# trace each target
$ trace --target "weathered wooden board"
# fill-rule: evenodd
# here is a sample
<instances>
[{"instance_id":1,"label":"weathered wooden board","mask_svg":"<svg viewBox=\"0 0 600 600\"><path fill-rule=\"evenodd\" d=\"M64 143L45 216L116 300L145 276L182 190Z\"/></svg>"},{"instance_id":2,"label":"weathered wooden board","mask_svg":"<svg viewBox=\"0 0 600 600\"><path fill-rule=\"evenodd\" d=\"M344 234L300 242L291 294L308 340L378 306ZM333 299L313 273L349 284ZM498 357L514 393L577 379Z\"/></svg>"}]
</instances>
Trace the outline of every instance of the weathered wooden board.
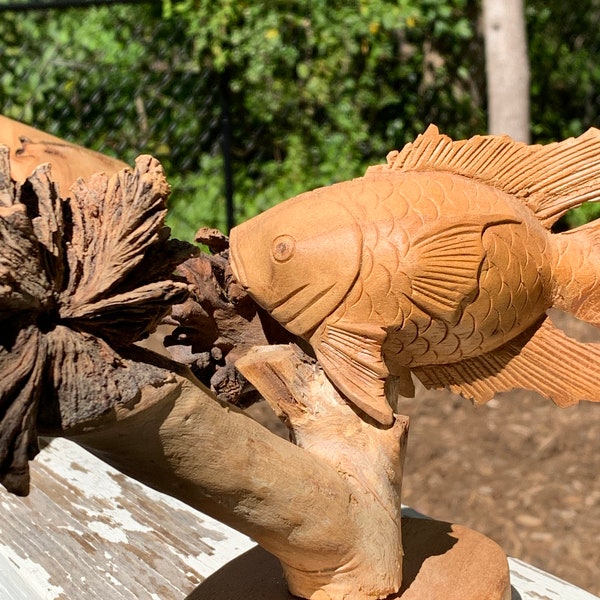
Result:
<instances>
[{"instance_id":1,"label":"weathered wooden board","mask_svg":"<svg viewBox=\"0 0 600 600\"><path fill-rule=\"evenodd\" d=\"M183 598L211 573L236 556L254 545L248 538L193 510L176 500L158 493L124 476L70 442L57 439L45 448L32 466L32 492L27 498L19 498L4 492L0 495L0 575L0 599L17 599L72 600L78 598L110 600L133 599L171 600Z\"/></svg>"},{"instance_id":2,"label":"weathered wooden board","mask_svg":"<svg viewBox=\"0 0 600 600\"><path fill-rule=\"evenodd\" d=\"M597 600L598 597L566 582L533 566L516 559L509 557L509 562L513 592L513 600Z\"/></svg>"},{"instance_id":3,"label":"weathered wooden board","mask_svg":"<svg viewBox=\"0 0 600 600\"><path fill-rule=\"evenodd\" d=\"M181 600L193 593L204 579L255 545L250 539L174 499L158 493L123 475L66 440L55 440L43 449L32 468L32 493L26 498L19 498L0 491L0 600L72 600L76 598L123 600ZM599 600L595 596L518 560L509 558L514 600Z\"/></svg>"}]
</instances>

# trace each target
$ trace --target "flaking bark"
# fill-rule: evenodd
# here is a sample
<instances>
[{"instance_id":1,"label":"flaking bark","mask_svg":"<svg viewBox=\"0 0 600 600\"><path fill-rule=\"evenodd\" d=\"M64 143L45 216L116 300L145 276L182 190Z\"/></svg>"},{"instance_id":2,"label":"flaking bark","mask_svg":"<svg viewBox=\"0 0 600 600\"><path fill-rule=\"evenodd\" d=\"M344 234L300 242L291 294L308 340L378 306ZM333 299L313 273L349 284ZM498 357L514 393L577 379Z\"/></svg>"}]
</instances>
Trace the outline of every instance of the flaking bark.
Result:
<instances>
[{"instance_id":1,"label":"flaking bark","mask_svg":"<svg viewBox=\"0 0 600 600\"><path fill-rule=\"evenodd\" d=\"M183 263L177 271L190 285L191 294L184 303L174 306L170 321L176 327L165 340L165 345L174 359L189 367L194 375L215 393L219 399L241 407L246 407L261 398L235 366L235 362L254 346L302 341L284 329L252 300L233 277L229 261L229 239L216 229L201 228L196 235L195 240L208 246L210 254L203 253Z\"/></svg>"}]
</instances>

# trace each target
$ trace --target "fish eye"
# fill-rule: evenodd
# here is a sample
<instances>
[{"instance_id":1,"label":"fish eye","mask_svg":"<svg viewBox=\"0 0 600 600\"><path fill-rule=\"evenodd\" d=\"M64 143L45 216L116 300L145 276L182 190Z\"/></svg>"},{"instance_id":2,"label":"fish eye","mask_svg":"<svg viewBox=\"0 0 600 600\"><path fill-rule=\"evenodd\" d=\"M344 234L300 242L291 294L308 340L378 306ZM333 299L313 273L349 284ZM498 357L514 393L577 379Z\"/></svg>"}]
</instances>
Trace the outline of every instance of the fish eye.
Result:
<instances>
[{"instance_id":1,"label":"fish eye","mask_svg":"<svg viewBox=\"0 0 600 600\"><path fill-rule=\"evenodd\" d=\"M295 239L289 235L280 235L273 240L271 250L273 258L278 262L282 263L291 259L295 251L296 243Z\"/></svg>"}]
</instances>

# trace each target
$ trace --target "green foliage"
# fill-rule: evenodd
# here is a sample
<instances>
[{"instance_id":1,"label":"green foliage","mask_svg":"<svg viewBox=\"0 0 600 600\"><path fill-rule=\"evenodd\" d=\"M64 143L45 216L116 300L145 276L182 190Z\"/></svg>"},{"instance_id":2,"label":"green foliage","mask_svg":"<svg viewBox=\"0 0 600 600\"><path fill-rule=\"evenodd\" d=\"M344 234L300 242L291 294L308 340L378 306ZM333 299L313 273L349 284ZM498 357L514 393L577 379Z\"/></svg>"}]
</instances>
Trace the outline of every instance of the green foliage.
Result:
<instances>
[{"instance_id":1,"label":"green foliage","mask_svg":"<svg viewBox=\"0 0 600 600\"><path fill-rule=\"evenodd\" d=\"M235 135L237 220L241 220L296 193L362 174L369 163L382 162L388 152L412 139L432 121L452 135L462 136L483 130L484 119L476 97L479 84L470 76L479 53L472 52L474 3L463 0L380 0L345 2L329 0L318 3L304 0L258 3L223 0L169 0L164 12L169 19L185 24L186 36L193 39L201 68L227 76L232 94L232 110ZM192 200L190 195L176 195L174 212L179 215L173 223L177 232L183 219L194 220L198 209L211 195Z\"/></svg>"},{"instance_id":2,"label":"green foliage","mask_svg":"<svg viewBox=\"0 0 600 600\"><path fill-rule=\"evenodd\" d=\"M600 50L600 0L580 0L575 11L572 4L556 1L528 0L526 12L528 30L531 76L531 126L535 141L545 143L579 135L590 127L600 125L600 64L598 57ZM575 227L600 216L600 204L589 204L568 213L563 220L563 227Z\"/></svg>"},{"instance_id":3,"label":"green foliage","mask_svg":"<svg viewBox=\"0 0 600 600\"><path fill-rule=\"evenodd\" d=\"M164 0L162 15L146 5L1 14L0 31L6 50L0 58L0 97L4 113L86 146L117 155L131 162L137 153L150 152L163 161L173 188L170 220L178 236L189 238L200 225L224 226L224 204L219 139L220 89L228 83L231 103L237 220L242 220L298 192L362 174L368 164L383 161L388 151L403 145L433 121L453 136L464 136L482 130L484 122L477 95L478 84L472 76L478 53L473 51L475 0L373 0L275 1L266 3L226 0Z\"/></svg>"},{"instance_id":4,"label":"green foliage","mask_svg":"<svg viewBox=\"0 0 600 600\"><path fill-rule=\"evenodd\" d=\"M0 12L0 37L4 43L4 52L0 54L0 102L5 115L34 125L51 133L104 152L118 156L130 162L140 153L151 153L163 161L169 173L183 164L184 169L195 168L194 151L204 143L203 150L211 150L216 136L199 143L204 133L202 127L218 113L216 102L212 113L199 120L197 98L212 98L214 85L209 76L200 74L192 42L186 38L175 23L167 23L146 5L117 5L109 7L70 9L56 9L26 13Z\"/></svg>"},{"instance_id":5,"label":"green foliage","mask_svg":"<svg viewBox=\"0 0 600 600\"><path fill-rule=\"evenodd\" d=\"M3 102L3 112L7 116L38 124L53 133L76 138L92 146L110 147L110 139L96 131L91 139L87 140L81 125L92 122L97 115L92 112L101 108L118 110L126 101L116 101L114 108L110 102L90 102L93 95L125 98L131 91L131 84L143 53L143 46L130 38L127 17L130 10L126 7L116 7L113 14L106 9L83 9L67 11L36 12L26 15L19 13L4 13L0 27L7 50L1 60L0 92ZM117 81L112 82L109 76L116 68L123 73L130 73L130 77L117 80L123 92L117 95ZM126 131L131 123L124 123Z\"/></svg>"},{"instance_id":6,"label":"green foliage","mask_svg":"<svg viewBox=\"0 0 600 600\"><path fill-rule=\"evenodd\" d=\"M531 61L531 78L532 130L536 139L546 142L577 135L598 122L598 90L600 86L600 64L597 58L600 51L600 0L580 0L575 11L568 3L542 0L529 0L526 10Z\"/></svg>"},{"instance_id":7,"label":"green foliage","mask_svg":"<svg viewBox=\"0 0 600 600\"><path fill-rule=\"evenodd\" d=\"M172 189L170 207L167 223L172 229L177 238L192 241L197 230L202 226L211 226L225 231L225 203L223 193L223 170L221 157L205 154L201 158L198 170L185 173L175 171L168 179Z\"/></svg>"},{"instance_id":8,"label":"green foliage","mask_svg":"<svg viewBox=\"0 0 600 600\"><path fill-rule=\"evenodd\" d=\"M200 225L225 227L222 152L220 147L222 91L228 87L233 141L236 219L240 221L302 191L361 175L369 164L383 162L388 151L403 146L433 122L452 137L461 138L485 131L485 78L482 41L477 31L479 0L274 0L268 3L245 0L162 0L162 5L130 5L24 13L0 12L0 101L3 113L58 135L132 162L137 153L152 153L163 162L173 189L169 220L177 236L189 239ZM545 142L576 135L598 122L600 78L600 0L582 0L576 9L557 0L528 0L527 17L532 75L532 129L535 141ZM567 215L570 227L600 212L594 205Z\"/></svg>"}]
</instances>

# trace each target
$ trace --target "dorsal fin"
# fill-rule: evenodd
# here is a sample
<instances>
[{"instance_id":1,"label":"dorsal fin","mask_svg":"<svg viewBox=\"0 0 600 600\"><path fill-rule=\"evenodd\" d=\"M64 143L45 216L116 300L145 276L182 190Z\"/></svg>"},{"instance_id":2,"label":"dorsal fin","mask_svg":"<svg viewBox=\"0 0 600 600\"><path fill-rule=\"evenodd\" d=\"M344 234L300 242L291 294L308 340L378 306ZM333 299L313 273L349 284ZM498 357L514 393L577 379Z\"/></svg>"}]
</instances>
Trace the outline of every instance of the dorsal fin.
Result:
<instances>
[{"instance_id":1,"label":"dorsal fin","mask_svg":"<svg viewBox=\"0 0 600 600\"><path fill-rule=\"evenodd\" d=\"M518 198L531 209L544 226L548 228L569 210L590 201L600 200L600 130L592 128L579 137L544 145L529 145L515 141L508 136L475 136L467 140L454 141L447 136L440 134L436 126L431 125L428 129L400 151L389 152L386 165L378 165L367 169L367 176L393 171L447 171L486 183Z\"/></svg>"}]
</instances>

